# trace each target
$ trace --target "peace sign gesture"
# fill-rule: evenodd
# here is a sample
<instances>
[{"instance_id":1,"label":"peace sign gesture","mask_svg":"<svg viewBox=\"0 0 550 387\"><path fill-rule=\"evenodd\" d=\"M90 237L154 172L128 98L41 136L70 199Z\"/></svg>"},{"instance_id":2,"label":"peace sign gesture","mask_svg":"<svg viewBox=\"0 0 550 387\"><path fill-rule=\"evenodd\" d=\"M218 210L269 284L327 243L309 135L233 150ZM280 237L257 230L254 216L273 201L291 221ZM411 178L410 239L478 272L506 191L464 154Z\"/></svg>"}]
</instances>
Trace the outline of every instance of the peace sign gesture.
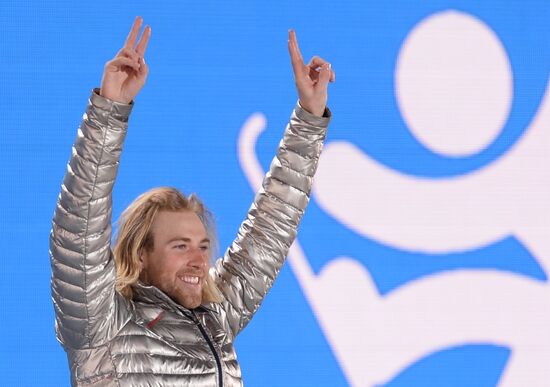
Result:
<instances>
[{"instance_id":1,"label":"peace sign gesture","mask_svg":"<svg viewBox=\"0 0 550 387\"><path fill-rule=\"evenodd\" d=\"M151 33L151 28L146 26L138 43L137 40L143 22L142 18L138 16L135 20L127 38L124 46L113 59L105 64L101 85L100 95L117 102L126 103L130 103L139 92L145 83L148 73L148 68L145 63L144 56Z\"/></svg>"},{"instance_id":2,"label":"peace sign gesture","mask_svg":"<svg viewBox=\"0 0 550 387\"><path fill-rule=\"evenodd\" d=\"M331 68L330 63L317 56L313 57L307 66L305 64L299 49L295 31L289 29L289 35L288 46L295 78L295 82L299 97L300 104L304 109L317 116L323 116L325 109L328 96L327 91L328 82L334 82L335 75Z\"/></svg>"}]
</instances>

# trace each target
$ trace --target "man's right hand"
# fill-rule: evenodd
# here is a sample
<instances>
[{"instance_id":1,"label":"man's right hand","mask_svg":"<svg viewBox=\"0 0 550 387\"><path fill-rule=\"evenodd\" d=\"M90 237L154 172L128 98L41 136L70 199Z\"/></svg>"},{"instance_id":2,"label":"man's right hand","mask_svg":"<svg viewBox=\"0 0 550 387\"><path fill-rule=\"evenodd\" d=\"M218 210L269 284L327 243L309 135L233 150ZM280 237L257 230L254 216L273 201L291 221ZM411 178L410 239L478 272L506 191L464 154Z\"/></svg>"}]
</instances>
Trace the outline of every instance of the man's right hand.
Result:
<instances>
[{"instance_id":1,"label":"man's right hand","mask_svg":"<svg viewBox=\"0 0 550 387\"><path fill-rule=\"evenodd\" d=\"M143 22L142 18L138 16L135 21L127 38L124 46L113 59L106 63L101 83L100 95L114 101L124 103L130 103L139 92L145 83L148 73L148 68L143 57L151 34L151 30L150 26L146 26L138 43L137 40Z\"/></svg>"}]
</instances>

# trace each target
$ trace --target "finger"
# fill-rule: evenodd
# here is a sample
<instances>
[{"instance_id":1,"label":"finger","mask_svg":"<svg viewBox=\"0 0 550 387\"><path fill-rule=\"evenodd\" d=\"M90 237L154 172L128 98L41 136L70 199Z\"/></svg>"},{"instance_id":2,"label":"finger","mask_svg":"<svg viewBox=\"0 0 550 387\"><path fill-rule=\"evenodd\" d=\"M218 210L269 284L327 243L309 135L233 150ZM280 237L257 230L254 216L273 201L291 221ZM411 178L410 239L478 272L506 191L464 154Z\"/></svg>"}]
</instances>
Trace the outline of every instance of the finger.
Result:
<instances>
[{"instance_id":1,"label":"finger","mask_svg":"<svg viewBox=\"0 0 550 387\"><path fill-rule=\"evenodd\" d=\"M330 63L324 59L318 56L314 56L311 60L308 65L308 67L315 70L319 73L325 64L330 64ZM335 73L331 66L330 67L330 77L329 81L334 83L335 79Z\"/></svg>"},{"instance_id":2,"label":"finger","mask_svg":"<svg viewBox=\"0 0 550 387\"><path fill-rule=\"evenodd\" d=\"M298 45L295 30L289 30L288 48L294 73L296 78L303 73L304 67L305 65L300 51Z\"/></svg>"},{"instance_id":3,"label":"finger","mask_svg":"<svg viewBox=\"0 0 550 387\"><path fill-rule=\"evenodd\" d=\"M111 67L120 68L124 66L126 66L131 68L137 72L139 72L140 65L138 62L126 57L120 56L122 57L117 57L111 61L107 62L106 67Z\"/></svg>"},{"instance_id":4,"label":"finger","mask_svg":"<svg viewBox=\"0 0 550 387\"><path fill-rule=\"evenodd\" d=\"M147 76L149 72L149 69L146 63L145 64L145 59L142 57L140 57L139 60L139 70L138 72L140 77L145 79Z\"/></svg>"},{"instance_id":5,"label":"finger","mask_svg":"<svg viewBox=\"0 0 550 387\"><path fill-rule=\"evenodd\" d=\"M137 52L132 48L123 47L117 54L116 57L126 57L136 61L139 59L139 56Z\"/></svg>"},{"instance_id":6,"label":"finger","mask_svg":"<svg viewBox=\"0 0 550 387\"><path fill-rule=\"evenodd\" d=\"M321 68L319 73L319 77L318 84L317 82L318 87L326 89L327 85L330 80L332 71L331 72L331 67L330 63L325 63Z\"/></svg>"},{"instance_id":7,"label":"finger","mask_svg":"<svg viewBox=\"0 0 550 387\"><path fill-rule=\"evenodd\" d=\"M294 30L289 30L289 42L291 43L292 47L292 51L291 55L294 55L299 62L303 65L304 63L302 55L299 49L296 33Z\"/></svg>"},{"instance_id":8,"label":"finger","mask_svg":"<svg viewBox=\"0 0 550 387\"><path fill-rule=\"evenodd\" d=\"M310 61L308 64L308 66L313 67L317 67L322 68L323 65L329 62L318 56L314 56Z\"/></svg>"},{"instance_id":9,"label":"finger","mask_svg":"<svg viewBox=\"0 0 550 387\"><path fill-rule=\"evenodd\" d=\"M125 43L124 46L133 49L135 45L142 25L143 19L139 16L137 16L134 22L128 35Z\"/></svg>"},{"instance_id":10,"label":"finger","mask_svg":"<svg viewBox=\"0 0 550 387\"><path fill-rule=\"evenodd\" d=\"M147 25L145 28L139 41L136 48L136 52L141 56L143 57L145 53L151 33L151 27Z\"/></svg>"},{"instance_id":11,"label":"finger","mask_svg":"<svg viewBox=\"0 0 550 387\"><path fill-rule=\"evenodd\" d=\"M330 63L327 62L329 66L330 72L329 82L333 83L334 81L335 83L335 72L332 68ZM323 67L321 65L320 67L316 67L315 70L320 73Z\"/></svg>"}]
</instances>

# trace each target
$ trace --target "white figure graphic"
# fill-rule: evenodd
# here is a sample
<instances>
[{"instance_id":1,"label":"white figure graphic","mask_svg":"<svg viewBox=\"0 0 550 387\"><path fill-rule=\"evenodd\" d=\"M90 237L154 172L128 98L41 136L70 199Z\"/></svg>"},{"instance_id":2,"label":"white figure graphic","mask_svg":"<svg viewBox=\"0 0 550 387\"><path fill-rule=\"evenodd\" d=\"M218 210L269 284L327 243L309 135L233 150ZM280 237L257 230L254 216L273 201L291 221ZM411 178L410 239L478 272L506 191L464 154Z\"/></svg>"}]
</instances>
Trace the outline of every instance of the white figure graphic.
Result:
<instances>
[{"instance_id":1,"label":"white figure graphic","mask_svg":"<svg viewBox=\"0 0 550 387\"><path fill-rule=\"evenodd\" d=\"M403 286L383 297L378 292L366 268L351 257L335 257L316 276L297 240L289 253L289 262L350 384L357 386L372 386L389 381L402 370L430 353L453 346L476 343L491 343L512 348L510 359L499 383L501 387L547 386L550 379L550 285L521 276L496 270L455 270L423 277ZM506 154L478 171L450 178L423 179L406 175L380 164L349 142L330 142L324 150L312 196L330 216L356 233L397 248L413 251L444 253L479 248L513 234L529 249L546 273L550 272L550 93L548 86L545 96L528 130ZM449 11L435 14L418 25L404 42L396 72L397 97L403 116L415 136L434 152L450 155L467 155L483 149L498 135L508 115L513 91L508 61L497 37L480 21L464 13ZM470 91L459 92L472 73L455 69L468 65L463 62L445 63L430 55L431 36L452 38L458 36L470 40L464 44L439 45L435 55L442 57L441 50L469 49L480 79L486 76L491 79L475 89L489 100L480 112L465 97L463 105L458 102ZM253 189L258 189L264 172L256 157L254 144L267 124L263 115L255 114L244 123L239 140L239 156L242 167ZM462 77L461 81L442 89L429 86L428 70L439 77L437 63L450 68L451 78ZM430 110L425 108L434 98L446 113L434 112L430 121ZM422 64L412 71L415 61L430 62L432 66L422 74ZM453 127L453 119L463 115L461 127ZM416 86L410 78L426 76ZM449 129L449 135L441 136L438 130ZM462 129L463 139L451 133ZM365 184L349 186L360 178Z\"/></svg>"}]
</instances>

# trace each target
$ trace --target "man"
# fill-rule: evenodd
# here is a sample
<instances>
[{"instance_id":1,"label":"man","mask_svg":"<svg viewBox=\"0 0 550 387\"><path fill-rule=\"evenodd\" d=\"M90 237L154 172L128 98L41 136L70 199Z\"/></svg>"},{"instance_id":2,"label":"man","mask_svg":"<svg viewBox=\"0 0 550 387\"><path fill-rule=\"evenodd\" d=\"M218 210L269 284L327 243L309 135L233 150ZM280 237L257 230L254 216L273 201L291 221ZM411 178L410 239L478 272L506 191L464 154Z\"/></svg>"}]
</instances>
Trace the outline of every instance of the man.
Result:
<instances>
[{"instance_id":1,"label":"man","mask_svg":"<svg viewBox=\"0 0 550 387\"><path fill-rule=\"evenodd\" d=\"M111 252L111 195L134 98L145 83L149 70L143 57L152 31L147 25L138 41L143 19L137 17L125 44L113 60L106 63L100 90L93 91L75 143L54 216L50 245L52 270L52 294L56 315L56 334L68 354L72 384L76 386L242 386L241 374L233 346L234 338L250 321L280 270L306 205L330 115L326 107L328 82L335 79L330 65L316 56L307 66L303 62L294 32L289 32L289 50L300 101L292 115L275 158L235 241L222 258L209 268L215 236L208 211L194 195L186 197L174 188L158 188L141 195L123 213L115 245Z\"/></svg>"}]
</instances>

